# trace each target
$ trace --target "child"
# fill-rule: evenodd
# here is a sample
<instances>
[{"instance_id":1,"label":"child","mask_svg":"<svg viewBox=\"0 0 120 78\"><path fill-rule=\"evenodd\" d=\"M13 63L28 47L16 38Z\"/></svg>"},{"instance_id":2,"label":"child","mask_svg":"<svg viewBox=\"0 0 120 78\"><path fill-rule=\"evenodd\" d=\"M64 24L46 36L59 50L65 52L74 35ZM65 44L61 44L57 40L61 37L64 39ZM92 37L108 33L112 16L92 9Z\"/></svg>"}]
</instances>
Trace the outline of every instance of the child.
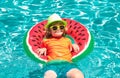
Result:
<instances>
[{"instance_id":1,"label":"child","mask_svg":"<svg viewBox=\"0 0 120 78\"><path fill-rule=\"evenodd\" d=\"M37 51L41 57L43 55L47 56L48 60L48 62L43 69L45 71L44 76L44 78L56 78L60 77L61 78L65 78L67 75L67 78L84 78L83 74L81 72L76 65L72 63L72 57L71 52L73 48L74 52L78 52L79 50L79 48L77 44L72 44L69 39L65 37L67 29L66 27L67 23L61 19L59 15L55 14L51 15L48 19L48 21L46 27L45 25L46 31L46 37L42 42L42 48L38 48Z\"/></svg>"}]
</instances>

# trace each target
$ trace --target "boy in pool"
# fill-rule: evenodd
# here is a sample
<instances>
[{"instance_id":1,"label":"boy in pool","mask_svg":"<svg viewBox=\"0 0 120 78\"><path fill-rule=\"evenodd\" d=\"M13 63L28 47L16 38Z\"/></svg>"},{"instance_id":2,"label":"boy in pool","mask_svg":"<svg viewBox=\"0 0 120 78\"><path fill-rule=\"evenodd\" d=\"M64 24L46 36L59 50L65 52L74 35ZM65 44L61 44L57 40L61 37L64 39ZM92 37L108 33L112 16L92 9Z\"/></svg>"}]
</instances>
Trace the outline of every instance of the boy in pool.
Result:
<instances>
[{"instance_id":1,"label":"boy in pool","mask_svg":"<svg viewBox=\"0 0 120 78\"><path fill-rule=\"evenodd\" d=\"M51 15L48 19L48 21L46 27L45 25L46 31L46 37L42 42L42 48L38 48L37 51L40 55L40 56L43 55L47 56L48 60L48 62L43 69L45 71L44 76L44 78L66 78L64 77L71 78L84 78L83 74L82 73L76 65L72 63L72 57L71 53L72 49L76 52L80 51L79 50L79 48L77 44L72 44L70 40L69 39L65 37L66 33L66 22L61 19L59 15L55 14Z\"/></svg>"}]
</instances>

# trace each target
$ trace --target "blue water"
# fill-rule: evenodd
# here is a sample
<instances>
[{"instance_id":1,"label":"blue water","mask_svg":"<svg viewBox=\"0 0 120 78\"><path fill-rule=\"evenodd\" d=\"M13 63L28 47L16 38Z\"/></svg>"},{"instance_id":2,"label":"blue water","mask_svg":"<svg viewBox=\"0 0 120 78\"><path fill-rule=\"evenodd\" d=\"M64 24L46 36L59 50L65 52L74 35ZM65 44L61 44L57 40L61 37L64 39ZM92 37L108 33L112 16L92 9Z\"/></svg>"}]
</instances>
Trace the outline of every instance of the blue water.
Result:
<instances>
[{"instance_id":1,"label":"blue water","mask_svg":"<svg viewBox=\"0 0 120 78\"><path fill-rule=\"evenodd\" d=\"M40 68L39 64L30 59L25 53L23 47L22 41L25 33L28 30L34 25L39 22L47 19L48 16L54 13L57 13L61 15L61 17L65 18L69 18L80 22L86 26L90 31L93 35L95 43L93 51L86 57L78 62L77 63L81 69L85 76L85 78L120 78L120 0L67 0L16 0L0 0L0 78L37 78L41 75L40 74L39 72L41 68Z\"/></svg>"}]
</instances>

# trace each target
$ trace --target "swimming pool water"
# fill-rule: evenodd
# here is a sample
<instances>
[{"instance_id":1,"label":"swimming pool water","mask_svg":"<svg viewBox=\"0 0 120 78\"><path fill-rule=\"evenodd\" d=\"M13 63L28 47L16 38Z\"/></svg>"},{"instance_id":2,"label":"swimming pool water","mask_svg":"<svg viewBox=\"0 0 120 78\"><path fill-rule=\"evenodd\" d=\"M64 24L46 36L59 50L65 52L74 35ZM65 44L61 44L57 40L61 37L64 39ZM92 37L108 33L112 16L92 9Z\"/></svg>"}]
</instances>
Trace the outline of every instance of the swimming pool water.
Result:
<instances>
[{"instance_id":1,"label":"swimming pool water","mask_svg":"<svg viewBox=\"0 0 120 78\"><path fill-rule=\"evenodd\" d=\"M61 17L65 18L69 18L77 21L82 23L83 24L88 28L93 35L95 43L93 51L86 57L78 62L77 63L81 69L85 76L85 78L120 78L120 26L120 0L1 0L0 3L0 78L42 78L40 72L40 68L39 64L30 59L25 53L23 47L22 41L25 34L32 26L41 21L46 20L48 16L54 13L57 13L61 15Z\"/></svg>"}]
</instances>

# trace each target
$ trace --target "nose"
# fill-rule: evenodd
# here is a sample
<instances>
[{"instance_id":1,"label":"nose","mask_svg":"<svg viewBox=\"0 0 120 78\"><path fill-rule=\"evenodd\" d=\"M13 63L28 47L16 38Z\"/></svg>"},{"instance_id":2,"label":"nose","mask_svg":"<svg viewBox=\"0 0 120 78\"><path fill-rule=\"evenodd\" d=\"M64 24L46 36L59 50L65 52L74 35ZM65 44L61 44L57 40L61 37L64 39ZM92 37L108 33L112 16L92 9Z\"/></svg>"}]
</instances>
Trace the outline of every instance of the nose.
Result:
<instances>
[{"instance_id":1,"label":"nose","mask_svg":"<svg viewBox=\"0 0 120 78\"><path fill-rule=\"evenodd\" d=\"M59 32L62 30L58 29L56 30Z\"/></svg>"}]
</instances>

